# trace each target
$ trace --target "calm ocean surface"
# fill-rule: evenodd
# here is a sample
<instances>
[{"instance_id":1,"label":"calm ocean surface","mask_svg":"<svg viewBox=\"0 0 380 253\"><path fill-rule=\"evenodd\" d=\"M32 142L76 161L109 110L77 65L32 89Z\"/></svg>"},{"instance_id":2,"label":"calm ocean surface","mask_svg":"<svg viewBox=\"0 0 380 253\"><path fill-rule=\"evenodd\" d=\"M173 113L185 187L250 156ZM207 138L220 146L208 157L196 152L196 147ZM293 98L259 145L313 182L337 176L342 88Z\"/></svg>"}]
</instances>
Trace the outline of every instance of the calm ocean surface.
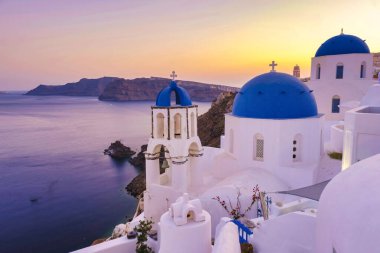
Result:
<instances>
[{"instance_id":1,"label":"calm ocean surface","mask_svg":"<svg viewBox=\"0 0 380 253\"><path fill-rule=\"evenodd\" d=\"M150 133L150 107L154 102L133 102L119 103L101 102L96 98L74 97L46 97L0 94L0 253L16 252L57 253L70 251L90 245L93 240L110 235L114 225L125 222L127 217L131 217L135 210L136 200L124 191L124 187L138 174L138 170L128 163L115 163L107 156L103 156L103 151L112 142L119 139L126 145L138 150L142 144L147 143ZM210 107L210 103L197 103L201 114Z\"/></svg>"}]
</instances>

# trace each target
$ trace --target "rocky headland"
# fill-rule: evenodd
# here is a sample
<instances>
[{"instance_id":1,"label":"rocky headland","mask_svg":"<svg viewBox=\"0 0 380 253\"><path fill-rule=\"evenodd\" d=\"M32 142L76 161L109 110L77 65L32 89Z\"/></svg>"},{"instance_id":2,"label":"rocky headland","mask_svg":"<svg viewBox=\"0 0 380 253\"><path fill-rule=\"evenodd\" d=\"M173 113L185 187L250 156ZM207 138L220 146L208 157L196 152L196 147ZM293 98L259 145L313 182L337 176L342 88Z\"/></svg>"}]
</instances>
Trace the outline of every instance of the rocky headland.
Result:
<instances>
[{"instance_id":1,"label":"rocky headland","mask_svg":"<svg viewBox=\"0 0 380 253\"><path fill-rule=\"evenodd\" d=\"M52 95L75 96L94 96L103 101L154 101L157 95L164 87L168 86L170 79L157 77L145 78L126 79L114 77L103 77L96 79L88 79L84 78L77 82L65 84L66 85L40 85L34 89L26 93L26 95L36 95L43 96ZM189 81L178 80L177 83L186 89L191 97L194 101L207 102L213 101L220 93L227 91L236 91L238 88L233 87Z\"/></svg>"},{"instance_id":2,"label":"rocky headland","mask_svg":"<svg viewBox=\"0 0 380 253\"><path fill-rule=\"evenodd\" d=\"M138 78L130 80L124 79L118 79L108 85L104 91L99 97L100 100L107 101L122 101L145 100L155 100L158 93L164 88L168 86L170 79L153 77L151 78ZM208 102L212 101L222 92L230 90L236 90L236 88L225 86L202 83L190 81L184 81L178 80L177 83L188 91L189 94L193 101Z\"/></svg>"},{"instance_id":3,"label":"rocky headland","mask_svg":"<svg viewBox=\"0 0 380 253\"><path fill-rule=\"evenodd\" d=\"M26 95L30 95L47 96L51 95L72 96L93 96L97 97L102 94L106 87L112 82L120 78L112 77L104 77L95 79L90 79L84 78L79 80L78 82L68 83L64 85L46 85L42 84L35 88L27 92Z\"/></svg>"}]
</instances>

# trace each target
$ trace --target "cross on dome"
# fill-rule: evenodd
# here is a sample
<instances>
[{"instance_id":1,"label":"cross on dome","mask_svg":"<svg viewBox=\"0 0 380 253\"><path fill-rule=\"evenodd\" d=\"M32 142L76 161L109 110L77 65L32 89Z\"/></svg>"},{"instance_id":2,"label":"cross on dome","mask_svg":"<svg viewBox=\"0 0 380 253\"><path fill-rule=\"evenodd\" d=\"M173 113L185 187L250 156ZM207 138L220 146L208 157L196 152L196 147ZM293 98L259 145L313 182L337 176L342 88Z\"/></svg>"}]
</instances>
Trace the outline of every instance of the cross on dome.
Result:
<instances>
[{"instance_id":1,"label":"cross on dome","mask_svg":"<svg viewBox=\"0 0 380 253\"><path fill-rule=\"evenodd\" d=\"M176 71L172 71L172 74L169 76L172 77L173 82L177 76L178 75L174 72Z\"/></svg>"},{"instance_id":2,"label":"cross on dome","mask_svg":"<svg viewBox=\"0 0 380 253\"><path fill-rule=\"evenodd\" d=\"M276 72L275 68L278 64L274 62L276 61L272 61L272 63L268 65L271 67L272 67L271 73L272 72Z\"/></svg>"},{"instance_id":3,"label":"cross on dome","mask_svg":"<svg viewBox=\"0 0 380 253\"><path fill-rule=\"evenodd\" d=\"M341 28L341 34L345 34L343 32L343 28Z\"/></svg>"}]
</instances>

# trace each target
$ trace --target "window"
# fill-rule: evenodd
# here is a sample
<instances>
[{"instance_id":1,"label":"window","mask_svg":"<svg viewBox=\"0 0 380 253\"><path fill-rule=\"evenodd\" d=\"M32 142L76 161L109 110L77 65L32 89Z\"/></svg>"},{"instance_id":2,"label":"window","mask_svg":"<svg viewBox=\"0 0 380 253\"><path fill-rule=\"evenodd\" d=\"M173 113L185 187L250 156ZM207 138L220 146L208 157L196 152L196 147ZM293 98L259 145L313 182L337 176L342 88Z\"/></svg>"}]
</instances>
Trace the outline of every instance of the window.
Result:
<instances>
[{"instance_id":1,"label":"window","mask_svg":"<svg viewBox=\"0 0 380 253\"><path fill-rule=\"evenodd\" d=\"M343 64L338 64L336 70L336 79L343 79L344 68Z\"/></svg>"},{"instance_id":2,"label":"window","mask_svg":"<svg viewBox=\"0 0 380 253\"><path fill-rule=\"evenodd\" d=\"M261 161L265 160L264 159L264 139L262 135L260 134L256 134L254 138L254 145L253 156L254 160Z\"/></svg>"},{"instance_id":3,"label":"window","mask_svg":"<svg viewBox=\"0 0 380 253\"><path fill-rule=\"evenodd\" d=\"M178 112L176 115L175 113L174 120L174 137L177 139L181 139L181 132L182 134L181 127L181 121L182 117Z\"/></svg>"},{"instance_id":4,"label":"window","mask_svg":"<svg viewBox=\"0 0 380 253\"><path fill-rule=\"evenodd\" d=\"M230 129L229 144L229 149L230 153L233 153L234 151L234 134L233 129Z\"/></svg>"},{"instance_id":5,"label":"window","mask_svg":"<svg viewBox=\"0 0 380 253\"><path fill-rule=\"evenodd\" d=\"M321 68L320 64L317 64L316 75L316 79L320 79L321 73Z\"/></svg>"},{"instance_id":6,"label":"window","mask_svg":"<svg viewBox=\"0 0 380 253\"><path fill-rule=\"evenodd\" d=\"M292 144L292 156L293 162L297 162L301 161L301 154L302 148L301 150L302 139L302 135L300 134L298 134L294 136Z\"/></svg>"},{"instance_id":7,"label":"window","mask_svg":"<svg viewBox=\"0 0 380 253\"><path fill-rule=\"evenodd\" d=\"M157 138L164 138L164 115L162 113L158 113L156 117L157 121L156 119Z\"/></svg>"},{"instance_id":8,"label":"window","mask_svg":"<svg viewBox=\"0 0 380 253\"><path fill-rule=\"evenodd\" d=\"M363 62L360 67L360 78L365 78L366 76L366 64L367 63Z\"/></svg>"},{"instance_id":9,"label":"window","mask_svg":"<svg viewBox=\"0 0 380 253\"><path fill-rule=\"evenodd\" d=\"M334 95L336 96L333 96L332 101L332 113L339 113L340 111L340 106L339 108L340 102L340 97L338 95Z\"/></svg>"},{"instance_id":10,"label":"window","mask_svg":"<svg viewBox=\"0 0 380 253\"><path fill-rule=\"evenodd\" d=\"M195 115L193 111L190 116L191 120L191 137L195 137Z\"/></svg>"},{"instance_id":11,"label":"window","mask_svg":"<svg viewBox=\"0 0 380 253\"><path fill-rule=\"evenodd\" d=\"M176 91L172 91L170 94L170 104L171 106L175 106L175 105L179 104L179 96L178 96Z\"/></svg>"}]
</instances>

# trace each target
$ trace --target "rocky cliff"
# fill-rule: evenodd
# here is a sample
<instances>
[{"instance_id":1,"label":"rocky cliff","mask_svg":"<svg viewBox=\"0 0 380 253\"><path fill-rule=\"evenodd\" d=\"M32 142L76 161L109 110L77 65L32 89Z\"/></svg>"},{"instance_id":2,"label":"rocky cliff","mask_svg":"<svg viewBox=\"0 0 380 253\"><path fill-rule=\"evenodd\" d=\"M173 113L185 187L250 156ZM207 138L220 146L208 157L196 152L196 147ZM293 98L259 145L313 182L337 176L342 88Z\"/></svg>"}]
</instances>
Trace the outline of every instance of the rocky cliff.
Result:
<instances>
[{"instance_id":1,"label":"rocky cliff","mask_svg":"<svg viewBox=\"0 0 380 253\"><path fill-rule=\"evenodd\" d=\"M162 78L153 78L138 78L130 80L122 79L116 80L108 85L104 91L99 97L100 100L109 101L121 101L144 100L155 100L157 95L163 88L168 86L170 79ZM188 91L189 94L193 101L209 102L213 100L221 93L228 90L236 90L236 88L225 86L208 84L189 81L182 81L180 80L176 82Z\"/></svg>"},{"instance_id":2,"label":"rocky cliff","mask_svg":"<svg viewBox=\"0 0 380 253\"><path fill-rule=\"evenodd\" d=\"M236 92L225 92L220 94L216 100L212 104L211 108L204 114L199 116L198 121L198 135L200 139L203 146L220 147L220 136L224 134L224 126L225 118L224 114L231 112L234 99L236 95Z\"/></svg>"},{"instance_id":3,"label":"rocky cliff","mask_svg":"<svg viewBox=\"0 0 380 253\"><path fill-rule=\"evenodd\" d=\"M40 85L36 88L26 93L26 95L53 95L76 96L98 96L99 100L108 101L138 101L147 100L154 101L159 91L165 87L170 83L170 79L155 77L147 78L125 79L113 77L102 77L104 78L92 79L82 79L78 82L55 86L49 85ZM235 91L237 88L189 81L179 81L176 82L187 90L194 101L202 101L206 102L213 101L221 92L228 91Z\"/></svg>"},{"instance_id":4,"label":"rocky cliff","mask_svg":"<svg viewBox=\"0 0 380 253\"><path fill-rule=\"evenodd\" d=\"M74 83L70 83L63 85L40 85L34 89L26 93L26 95L37 95L41 96L50 95L75 96L98 96L102 94L107 85L120 78L112 77L102 77L104 78L92 79L88 79L84 78L79 81Z\"/></svg>"}]
</instances>

